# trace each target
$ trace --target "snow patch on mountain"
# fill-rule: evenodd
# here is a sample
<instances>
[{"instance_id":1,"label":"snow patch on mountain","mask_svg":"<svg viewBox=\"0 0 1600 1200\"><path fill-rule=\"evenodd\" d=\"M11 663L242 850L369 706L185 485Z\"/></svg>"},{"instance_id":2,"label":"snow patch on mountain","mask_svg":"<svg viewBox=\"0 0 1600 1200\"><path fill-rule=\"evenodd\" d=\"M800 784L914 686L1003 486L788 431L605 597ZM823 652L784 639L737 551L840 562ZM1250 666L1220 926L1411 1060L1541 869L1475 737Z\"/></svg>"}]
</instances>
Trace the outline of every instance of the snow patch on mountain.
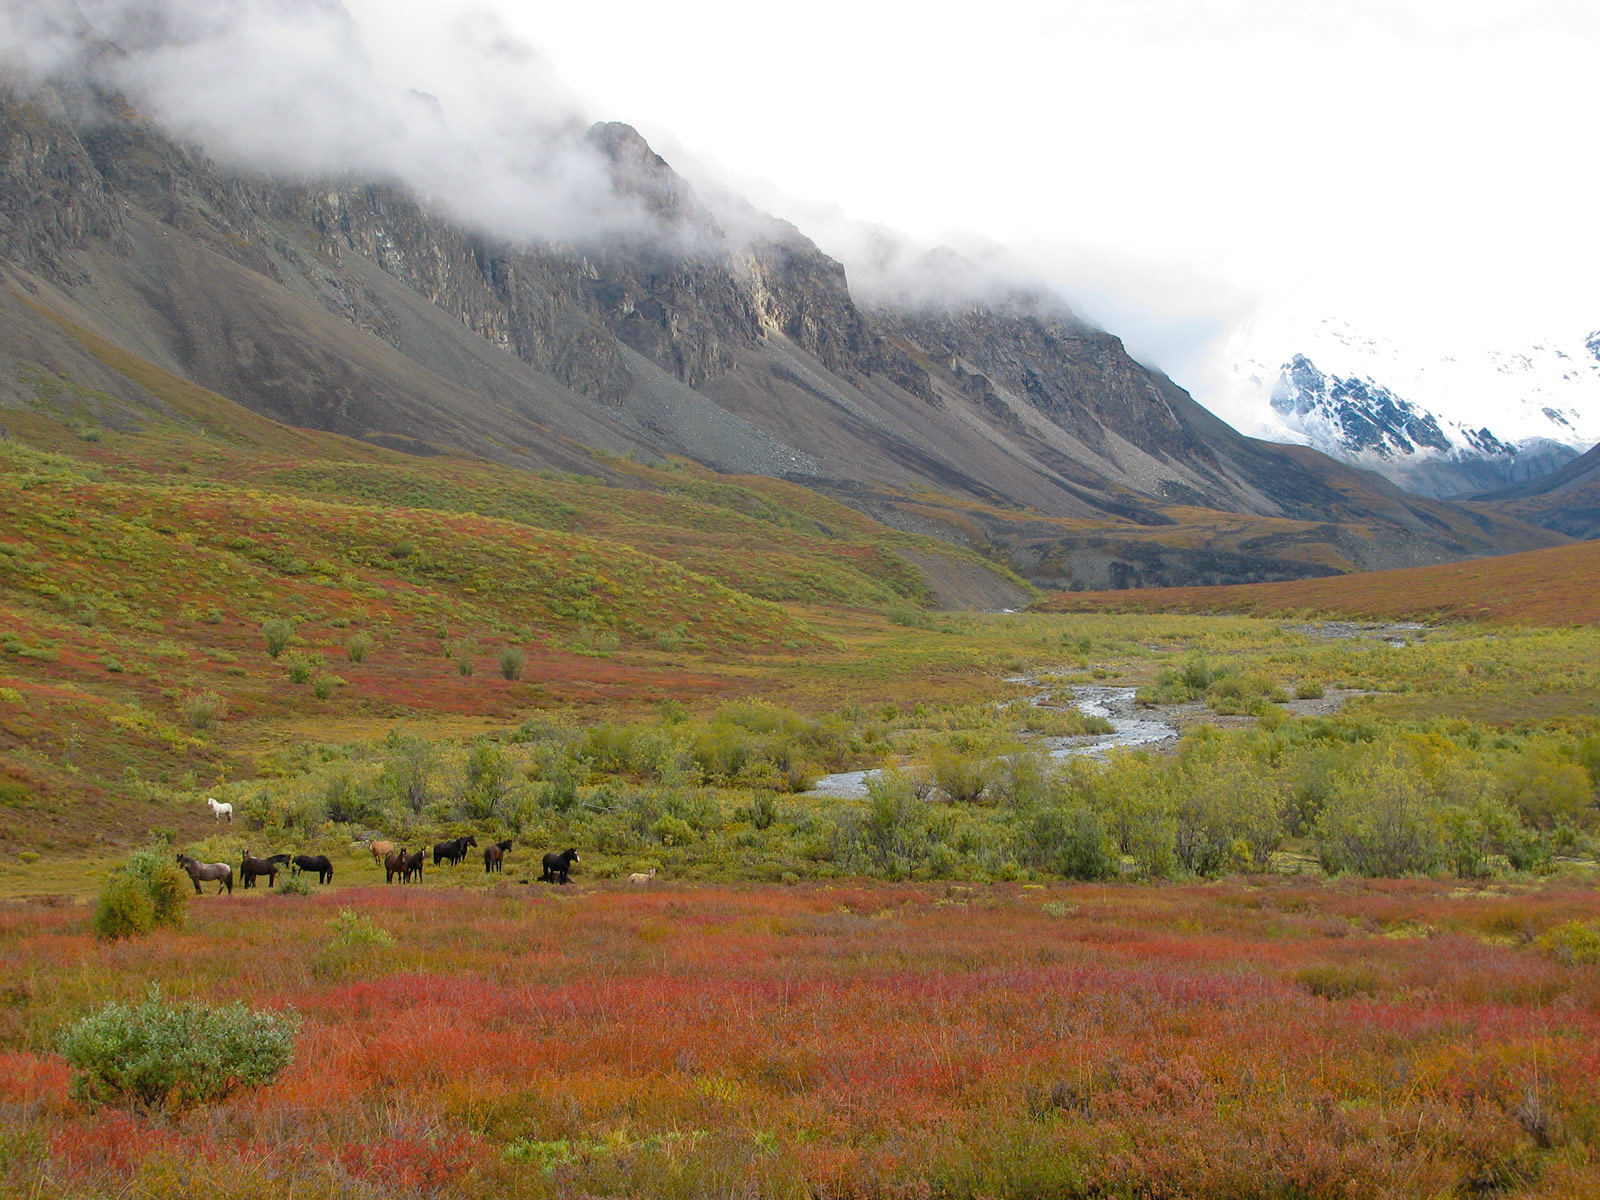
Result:
<instances>
[{"instance_id":1,"label":"snow patch on mountain","mask_svg":"<svg viewBox=\"0 0 1600 1200\"><path fill-rule=\"evenodd\" d=\"M1477 346L1403 344L1362 334L1347 324L1329 319L1307 324L1278 318L1258 321L1238 335L1229 350L1228 405L1256 435L1270 440L1309 445L1344 461L1380 472L1409 490L1435 496L1460 494L1533 478L1556 469L1600 439L1600 330L1566 346L1548 341L1513 351Z\"/></svg>"}]
</instances>

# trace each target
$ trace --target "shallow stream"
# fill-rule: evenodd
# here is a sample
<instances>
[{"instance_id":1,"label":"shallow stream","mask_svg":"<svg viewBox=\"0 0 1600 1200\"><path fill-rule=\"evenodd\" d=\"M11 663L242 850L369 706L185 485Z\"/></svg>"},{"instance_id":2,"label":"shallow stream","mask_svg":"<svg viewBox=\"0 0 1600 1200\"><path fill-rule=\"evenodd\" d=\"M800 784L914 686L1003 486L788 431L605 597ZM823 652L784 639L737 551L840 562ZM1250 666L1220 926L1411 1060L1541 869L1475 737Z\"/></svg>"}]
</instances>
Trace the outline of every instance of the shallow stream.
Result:
<instances>
[{"instance_id":1,"label":"shallow stream","mask_svg":"<svg viewBox=\"0 0 1600 1200\"><path fill-rule=\"evenodd\" d=\"M1111 733L1070 737L1046 737L1035 739L1035 744L1045 747L1052 758L1059 759L1082 756L1102 756L1113 749L1147 746L1178 737L1180 732L1175 724L1153 716L1136 715L1135 688L1095 685L1080 685L1073 688L1075 706L1086 715L1105 717L1113 727ZM824 776L815 783L811 794L853 799L866 799L868 781L882 773L877 769L836 773ZM1049 692L1033 698L1033 704L1041 703Z\"/></svg>"}]
</instances>

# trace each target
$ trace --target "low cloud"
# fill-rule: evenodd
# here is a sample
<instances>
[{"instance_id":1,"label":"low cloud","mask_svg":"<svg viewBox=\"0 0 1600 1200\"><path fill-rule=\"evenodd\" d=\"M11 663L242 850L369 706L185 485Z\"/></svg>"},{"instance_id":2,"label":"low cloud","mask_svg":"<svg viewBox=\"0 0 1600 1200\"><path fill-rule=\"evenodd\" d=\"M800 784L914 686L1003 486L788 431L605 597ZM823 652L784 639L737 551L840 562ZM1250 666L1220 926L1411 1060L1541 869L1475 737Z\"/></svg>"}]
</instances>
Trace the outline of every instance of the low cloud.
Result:
<instances>
[{"instance_id":1,"label":"low cloud","mask_svg":"<svg viewBox=\"0 0 1600 1200\"><path fill-rule=\"evenodd\" d=\"M435 58L446 76L465 83L445 99L381 77L355 20L334 0L45 0L34 8L0 14L0 57L11 71L46 77L84 76L124 94L136 108L227 166L292 178L375 179L399 184L463 223L507 238L581 244L621 236L660 237L659 215L638 189L615 187L615 165L585 133L591 121L577 100L555 80L536 50L512 37L489 9L436 8Z\"/></svg>"}]
</instances>

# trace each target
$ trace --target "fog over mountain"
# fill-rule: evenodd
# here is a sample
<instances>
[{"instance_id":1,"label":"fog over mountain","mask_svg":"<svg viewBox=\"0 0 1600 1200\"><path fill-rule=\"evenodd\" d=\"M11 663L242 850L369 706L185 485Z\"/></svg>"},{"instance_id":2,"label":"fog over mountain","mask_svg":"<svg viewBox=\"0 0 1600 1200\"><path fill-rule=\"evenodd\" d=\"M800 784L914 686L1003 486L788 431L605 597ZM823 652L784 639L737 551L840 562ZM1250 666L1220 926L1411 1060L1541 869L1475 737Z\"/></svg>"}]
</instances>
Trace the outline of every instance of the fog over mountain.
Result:
<instances>
[{"instance_id":1,"label":"fog over mountain","mask_svg":"<svg viewBox=\"0 0 1600 1200\"><path fill-rule=\"evenodd\" d=\"M621 236L682 237L683 228L663 226L645 199L615 186L611 164L583 134L593 119L541 65L536 51L506 35L490 11L464 12L436 51L472 74L471 108L448 112L435 97L382 79L366 51L361 31L339 0L44 0L7 9L0 21L0 53L15 70L92 78L135 99L141 112L225 165L289 176L386 180L407 187L466 224L509 238L589 242Z\"/></svg>"}]
</instances>

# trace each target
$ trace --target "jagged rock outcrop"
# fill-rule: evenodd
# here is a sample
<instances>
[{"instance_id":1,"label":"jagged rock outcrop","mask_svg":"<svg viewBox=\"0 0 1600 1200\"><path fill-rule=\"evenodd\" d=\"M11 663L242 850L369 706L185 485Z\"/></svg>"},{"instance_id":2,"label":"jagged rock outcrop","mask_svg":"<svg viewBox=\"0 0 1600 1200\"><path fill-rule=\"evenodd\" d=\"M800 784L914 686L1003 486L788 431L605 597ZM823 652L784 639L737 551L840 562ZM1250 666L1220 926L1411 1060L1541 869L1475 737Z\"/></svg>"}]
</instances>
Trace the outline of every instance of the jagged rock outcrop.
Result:
<instances>
[{"instance_id":1,"label":"jagged rock outcrop","mask_svg":"<svg viewBox=\"0 0 1600 1200\"><path fill-rule=\"evenodd\" d=\"M72 252L86 249L97 240L116 252L125 252L126 246L120 214L107 185L77 134L60 92L52 86L0 79L0 257L66 282L82 279L81 270L69 260Z\"/></svg>"}]
</instances>

